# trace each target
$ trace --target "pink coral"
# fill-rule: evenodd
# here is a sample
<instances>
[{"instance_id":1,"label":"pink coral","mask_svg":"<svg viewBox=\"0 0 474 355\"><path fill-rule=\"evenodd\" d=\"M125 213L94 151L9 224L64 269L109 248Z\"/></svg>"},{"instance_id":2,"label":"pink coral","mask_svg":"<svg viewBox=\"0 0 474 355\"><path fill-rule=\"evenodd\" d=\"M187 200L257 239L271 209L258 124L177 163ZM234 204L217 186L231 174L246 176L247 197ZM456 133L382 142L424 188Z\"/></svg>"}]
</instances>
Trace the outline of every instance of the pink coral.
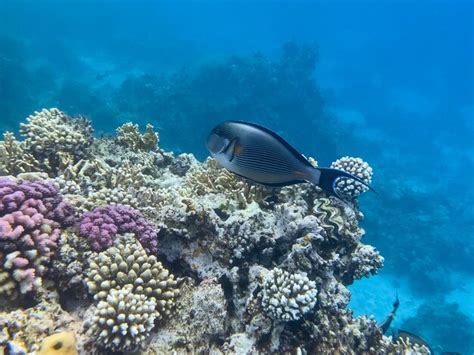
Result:
<instances>
[{"instance_id":1,"label":"pink coral","mask_svg":"<svg viewBox=\"0 0 474 355\"><path fill-rule=\"evenodd\" d=\"M12 277L18 284L21 293L29 292L42 282L38 279L43 275L49 261L54 255L62 228L66 227L74 223L74 211L72 207L63 201L56 186L51 183L43 181L27 182L20 182L3 177L0 181L0 252L5 255L1 268L11 273Z\"/></svg>"},{"instance_id":2,"label":"pink coral","mask_svg":"<svg viewBox=\"0 0 474 355\"><path fill-rule=\"evenodd\" d=\"M157 234L154 228L143 216L140 212L128 206L120 205L110 205L97 208L90 212L86 212L82 217L78 226L80 235L87 238L93 250L98 251L104 250L112 245L114 237L119 233L133 233L138 240L143 246L147 253L155 253L157 249Z\"/></svg>"}]
</instances>

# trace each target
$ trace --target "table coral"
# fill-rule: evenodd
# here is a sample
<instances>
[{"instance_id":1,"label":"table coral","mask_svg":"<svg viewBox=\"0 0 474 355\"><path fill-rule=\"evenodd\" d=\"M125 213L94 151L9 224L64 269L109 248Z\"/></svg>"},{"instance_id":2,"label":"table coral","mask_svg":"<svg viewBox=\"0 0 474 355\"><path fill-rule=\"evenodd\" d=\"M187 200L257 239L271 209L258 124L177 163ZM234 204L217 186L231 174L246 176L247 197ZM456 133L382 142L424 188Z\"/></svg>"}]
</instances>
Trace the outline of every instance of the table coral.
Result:
<instances>
[{"instance_id":1,"label":"table coral","mask_svg":"<svg viewBox=\"0 0 474 355\"><path fill-rule=\"evenodd\" d=\"M148 253L152 253L156 252L157 246L157 234L154 228L143 216L139 211L124 205L110 205L94 209L93 211L84 213L79 222L79 232L81 236L88 239L91 246L94 251L100 251L113 245L113 240L118 233L133 233Z\"/></svg>"},{"instance_id":2,"label":"table coral","mask_svg":"<svg viewBox=\"0 0 474 355\"><path fill-rule=\"evenodd\" d=\"M0 249L2 253L0 269L2 278L8 273L13 281L17 284L17 290L21 295L37 289L41 284L41 278L45 273L57 247L57 242L60 236L61 229L74 224L74 211L71 206L64 202L56 186L51 183L43 181L29 182L20 182L3 177L0 181ZM7 289L4 282L2 287L11 297L17 294L13 292L10 281Z\"/></svg>"}]
</instances>

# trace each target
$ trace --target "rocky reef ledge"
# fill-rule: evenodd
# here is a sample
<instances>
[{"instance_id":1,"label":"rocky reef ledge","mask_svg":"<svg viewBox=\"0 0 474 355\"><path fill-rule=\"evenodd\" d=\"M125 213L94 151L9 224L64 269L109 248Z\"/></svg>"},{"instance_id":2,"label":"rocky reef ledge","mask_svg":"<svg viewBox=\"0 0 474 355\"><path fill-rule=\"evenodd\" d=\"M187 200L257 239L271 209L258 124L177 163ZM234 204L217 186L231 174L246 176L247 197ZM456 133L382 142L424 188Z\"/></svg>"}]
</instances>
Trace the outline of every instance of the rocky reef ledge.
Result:
<instances>
[{"instance_id":1,"label":"rocky reef ledge","mask_svg":"<svg viewBox=\"0 0 474 355\"><path fill-rule=\"evenodd\" d=\"M337 186L352 204L345 204L326 196L318 187L308 184L272 189L250 183L220 168L214 160L198 161L190 154L175 155L159 148L159 134L149 124L142 133L132 122L119 127L113 137L94 137L91 123L83 117L72 117L54 108L34 113L20 127L20 140L8 131L4 133L0 148L0 349L27 353L50 354L60 350L62 354L136 353L141 354L181 353L244 354L262 353L339 354L429 353L424 349L385 337L371 317L354 317L348 306L350 295L347 285L374 274L383 266L383 258L374 247L362 243L364 231L358 224L363 217L356 200L365 190L363 185L351 180L340 181ZM332 164L370 182L373 170L360 158L343 157Z\"/></svg>"}]
</instances>

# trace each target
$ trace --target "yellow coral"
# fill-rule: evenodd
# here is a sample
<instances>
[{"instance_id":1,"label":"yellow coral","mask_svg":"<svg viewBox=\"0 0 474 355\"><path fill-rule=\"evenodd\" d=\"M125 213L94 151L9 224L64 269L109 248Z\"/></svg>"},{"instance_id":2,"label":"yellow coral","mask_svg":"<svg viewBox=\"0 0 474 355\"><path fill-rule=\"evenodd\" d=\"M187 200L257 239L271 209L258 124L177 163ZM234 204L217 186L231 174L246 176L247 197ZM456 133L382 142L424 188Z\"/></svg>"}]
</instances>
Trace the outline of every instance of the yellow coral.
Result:
<instances>
[{"instance_id":1,"label":"yellow coral","mask_svg":"<svg viewBox=\"0 0 474 355\"><path fill-rule=\"evenodd\" d=\"M77 355L76 342L75 336L73 332L61 332L49 336L45 338L43 342L41 347L37 353L39 355Z\"/></svg>"}]
</instances>

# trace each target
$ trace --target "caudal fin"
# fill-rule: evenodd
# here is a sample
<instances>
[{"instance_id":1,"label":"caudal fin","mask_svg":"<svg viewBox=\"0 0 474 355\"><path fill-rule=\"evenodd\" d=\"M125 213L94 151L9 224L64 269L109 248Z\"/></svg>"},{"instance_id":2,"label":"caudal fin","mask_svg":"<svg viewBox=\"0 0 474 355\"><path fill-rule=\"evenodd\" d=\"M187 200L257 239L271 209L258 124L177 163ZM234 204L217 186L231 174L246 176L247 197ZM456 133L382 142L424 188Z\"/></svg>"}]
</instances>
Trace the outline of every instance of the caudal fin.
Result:
<instances>
[{"instance_id":1,"label":"caudal fin","mask_svg":"<svg viewBox=\"0 0 474 355\"><path fill-rule=\"evenodd\" d=\"M336 183L339 178L348 178L353 179L367 187L374 192L377 192L373 188L356 176L353 175L342 170L330 168L317 168L320 173L319 181L317 185L323 189L327 193L331 196L333 196L345 202L347 201L337 192L336 187Z\"/></svg>"}]
</instances>

